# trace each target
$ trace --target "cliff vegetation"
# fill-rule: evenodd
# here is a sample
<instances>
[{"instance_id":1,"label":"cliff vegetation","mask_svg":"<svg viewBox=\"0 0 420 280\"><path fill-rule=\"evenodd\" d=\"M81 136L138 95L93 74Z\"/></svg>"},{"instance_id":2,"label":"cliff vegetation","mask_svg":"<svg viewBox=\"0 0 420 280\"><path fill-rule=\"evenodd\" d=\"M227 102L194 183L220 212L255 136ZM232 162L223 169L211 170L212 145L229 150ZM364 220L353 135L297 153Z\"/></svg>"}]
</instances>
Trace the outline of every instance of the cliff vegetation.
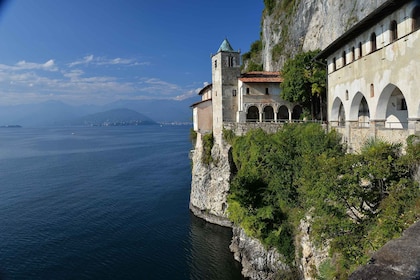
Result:
<instances>
[{"instance_id":1,"label":"cliff vegetation","mask_svg":"<svg viewBox=\"0 0 420 280\"><path fill-rule=\"evenodd\" d=\"M403 230L420 218L420 191L417 183L412 179L420 161L420 144L415 136L409 137L405 155L401 150L401 145L392 144L381 141L369 141L359 154L346 154L338 134L334 131L326 133L319 124L288 124L281 130L274 134L267 134L261 130L254 130L241 137L237 137L225 131L226 139L231 143L233 156L237 171L232 181L228 198L228 207L229 218L236 224L241 226L247 234L258 239L267 247L276 247L284 257L284 261L292 267L296 265L295 259L300 253L294 242L300 221L308 215L312 216L310 235L312 240L320 247L329 245L329 259L322 264L319 270L318 279L347 279L350 273L369 260L371 254L391 239L399 236Z\"/></svg>"}]
</instances>

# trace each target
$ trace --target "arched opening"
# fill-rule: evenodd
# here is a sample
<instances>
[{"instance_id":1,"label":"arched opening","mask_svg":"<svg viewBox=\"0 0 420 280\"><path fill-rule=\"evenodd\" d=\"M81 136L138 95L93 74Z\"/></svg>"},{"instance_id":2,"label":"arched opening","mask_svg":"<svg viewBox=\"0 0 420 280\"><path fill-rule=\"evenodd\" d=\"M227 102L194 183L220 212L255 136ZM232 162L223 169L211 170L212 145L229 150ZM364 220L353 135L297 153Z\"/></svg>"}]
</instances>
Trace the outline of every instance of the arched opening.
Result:
<instances>
[{"instance_id":1,"label":"arched opening","mask_svg":"<svg viewBox=\"0 0 420 280\"><path fill-rule=\"evenodd\" d=\"M378 102L377 113L376 119L381 120L385 120L385 128L397 128L404 129L408 128L408 110L406 101L404 96L400 89L396 85L390 84L385 87L380 96Z\"/></svg>"},{"instance_id":2,"label":"arched opening","mask_svg":"<svg viewBox=\"0 0 420 280\"><path fill-rule=\"evenodd\" d=\"M363 47L362 42L359 42L359 57L357 58L361 58L363 56L363 52L362 47Z\"/></svg>"},{"instance_id":3,"label":"arched opening","mask_svg":"<svg viewBox=\"0 0 420 280\"><path fill-rule=\"evenodd\" d=\"M292 113L292 119L295 120L299 120L301 118L302 112L302 107L299 105L295 105L297 106L294 106Z\"/></svg>"},{"instance_id":4,"label":"arched opening","mask_svg":"<svg viewBox=\"0 0 420 280\"><path fill-rule=\"evenodd\" d=\"M330 119L331 124L335 126L336 125L340 125L341 123L345 123L345 113L342 101L339 97L336 97L333 102L332 104L331 113L329 117Z\"/></svg>"},{"instance_id":5,"label":"arched opening","mask_svg":"<svg viewBox=\"0 0 420 280\"><path fill-rule=\"evenodd\" d=\"M369 127L370 115L369 108L365 97L363 97L360 103L358 113L358 117L359 127Z\"/></svg>"},{"instance_id":6,"label":"arched opening","mask_svg":"<svg viewBox=\"0 0 420 280\"><path fill-rule=\"evenodd\" d=\"M255 106L250 106L248 109L246 118L247 122L257 122L259 119L259 111L257 107Z\"/></svg>"},{"instance_id":7,"label":"arched opening","mask_svg":"<svg viewBox=\"0 0 420 280\"><path fill-rule=\"evenodd\" d=\"M341 103L339 108L338 121L338 126L345 126L345 122L346 120L345 116L345 112L343 104Z\"/></svg>"},{"instance_id":8,"label":"arched opening","mask_svg":"<svg viewBox=\"0 0 420 280\"><path fill-rule=\"evenodd\" d=\"M413 32L419 29L420 27L420 6L415 6L412 13L412 30Z\"/></svg>"},{"instance_id":9,"label":"arched opening","mask_svg":"<svg viewBox=\"0 0 420 280\"><path fill-rule=\"evenodd\" d=\"M351 62L355 61L355 47L353 46L351 50Z\"/></svg>"},{"instance_id":10,"label":"arched opening","mask_svg":"<svg viewBox=\"0 0 420 280\"><path fill-rule=\"evenodd\" d=\"M393 42L397 40L398 38L397 22L394 19L390 24L390 41Z\"/></svg>"},{"instance_id":11,"label":"arched opening","mask_svg":"<svg viewBox=\"0 0 420 280\"><path fill-rule=\"evenodd\" d=\"M371 51L372 52L376 51L377 49L376 36L375 32L373 32L370 37Z\"/></svg>"},{"instance_id":12,"label":"arched opening","mask_svg":"<svg viewBox=\"0 0 420 280\"><path fill-rule=\"evenodd\" d=\"M272 106L266 106L263 111L263 118L264 122L270 122L274 121L274 111Z\"/></svg>"},{"instance_id":13,"label":"arched opening","mask_svg":"<svg viewBox=\"0 0 420 280\"><path fill-rule=\"evenodd\" d=\"M284 105L280 106L280 107L278 111L277 118L278 121L282 121L282 122L290 120L289 119L289 112L288 108Z\"/></svg>"}]
</instances>

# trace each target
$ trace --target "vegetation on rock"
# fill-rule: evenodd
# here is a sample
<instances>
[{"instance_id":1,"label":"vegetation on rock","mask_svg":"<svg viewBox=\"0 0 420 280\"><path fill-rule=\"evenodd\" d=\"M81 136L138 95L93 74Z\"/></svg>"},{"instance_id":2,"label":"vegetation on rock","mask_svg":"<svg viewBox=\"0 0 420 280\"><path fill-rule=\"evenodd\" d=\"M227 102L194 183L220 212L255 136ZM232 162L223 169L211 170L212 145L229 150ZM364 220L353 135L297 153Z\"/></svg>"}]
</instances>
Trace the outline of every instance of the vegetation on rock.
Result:
<instances>
[{"instance_id":1,"label":"vegetation on rock","mask_svg":"<svg viewBox=\"0 0 420 280\"><path fill-rule=\"evenodd\" d=\"M290 266L295 265L295 251L294 236L297 232L299 223L309 212L313 216L310 236L317 245L329 243L330 247L330 259L322 265L320 279L347 279L349 273L361 264L366 263L371 253L392 238L399 236L401 232L420 217L420 189L413 179L413 173L420 161L420 145L416 139L410 139L405 154L401 154L401 146L380 141L370 141L359 154L346 154L338 134L334 131L326 133L319 124L286 124L283 129L274 134L267 134L261 130L255 130L242 137L235 137L232 141L232 151L237 170L230 189L228 210L230 219L243 228L248 235L258 238L264 245L276 247Z\"/></svg>"},{"instance_id":2,"label":"vegetation on rock","mask_svg":"<svg viewBox=\"0 0 420 280\"><path fill-rule=\"evenodd\" d=\"M209 165L213 160L211 153L214 143L214 138L212 133L208 134L206 134L202 136L203 151L202 156L202 162L205 164Z\"/></svg>"}]
</instances>

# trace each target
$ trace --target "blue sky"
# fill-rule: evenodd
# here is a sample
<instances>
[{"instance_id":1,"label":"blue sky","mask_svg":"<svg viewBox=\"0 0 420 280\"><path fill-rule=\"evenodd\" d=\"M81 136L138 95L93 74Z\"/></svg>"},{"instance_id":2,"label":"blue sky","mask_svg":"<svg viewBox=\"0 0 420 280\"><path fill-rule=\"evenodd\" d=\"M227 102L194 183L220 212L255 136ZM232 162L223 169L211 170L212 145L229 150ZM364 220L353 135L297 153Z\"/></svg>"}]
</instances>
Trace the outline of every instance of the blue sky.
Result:
<instances>
[{"instance_id":1,"label":"blue sky","mask_svg":"<svg viewBox=\"0 0 420 280\"><path fill-rule=\"evenodd\" d=\"M226 36L234 49L240 49L242 53L248 52L252 42L259 39L263 0L210 0L70 0L9 0L2 8L0 16L0 105L42 102L48 100L58 100L71 104L103 104L122 99L164 98L169 99L194 96L204 84L211 81L211 70L210 55L216 51Z\"/></svg>"}]
</instances>

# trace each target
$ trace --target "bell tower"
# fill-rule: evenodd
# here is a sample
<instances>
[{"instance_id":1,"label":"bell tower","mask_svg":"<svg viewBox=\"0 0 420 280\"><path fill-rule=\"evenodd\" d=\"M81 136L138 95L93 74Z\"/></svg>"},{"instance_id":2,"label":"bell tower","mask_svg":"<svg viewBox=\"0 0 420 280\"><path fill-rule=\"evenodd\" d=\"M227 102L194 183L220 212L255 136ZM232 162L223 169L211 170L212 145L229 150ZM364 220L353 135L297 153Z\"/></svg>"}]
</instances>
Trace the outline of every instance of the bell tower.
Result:
<instances>
[{"instance_id":1,"label":"bell tower","mask_svg":"<svg viewBox=\"0 0 420 280\"><path fill-rule=\"evenodd\" d=\"M235 122L236 118L236 113L238 109L238 104L237 100L238 92L238 78L240 75L240 51L234 51L227 39L225 39L220 46L216 54L212 55L212 93L213 115L213 132L214 138L217 143L221 144L222 138L223 122Z\"/></svg>"}]
</instances>

